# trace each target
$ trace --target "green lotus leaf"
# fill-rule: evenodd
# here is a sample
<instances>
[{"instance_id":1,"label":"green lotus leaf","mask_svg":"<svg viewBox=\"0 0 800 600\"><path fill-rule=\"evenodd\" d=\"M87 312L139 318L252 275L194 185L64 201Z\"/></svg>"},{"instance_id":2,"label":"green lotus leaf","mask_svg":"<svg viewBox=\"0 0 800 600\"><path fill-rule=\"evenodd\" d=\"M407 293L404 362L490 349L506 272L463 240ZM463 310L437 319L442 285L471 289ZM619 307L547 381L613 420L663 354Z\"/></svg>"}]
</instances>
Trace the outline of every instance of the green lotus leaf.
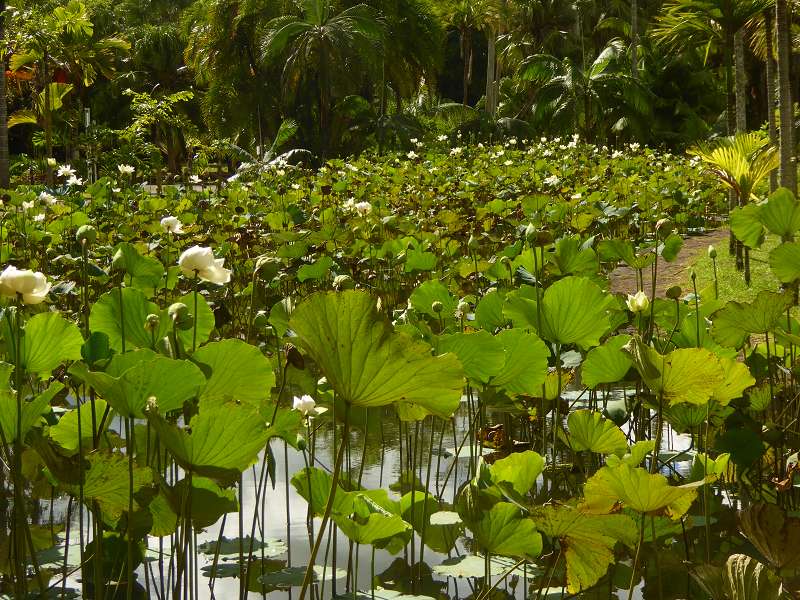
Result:
<instances>
[{"instance_id":1,"label":"green lotus leaf","mask_svg":"<svg viewBox=\"0 0 800 600\"><path fill-rule=\"evenodd\" d=\"M507 321L503 314L504 294L497 290L492 290L483 296L476 306L475 313L475 322L483 329L492 332L500 328L504 327Z\"/></svg>"},{"instance_id":2,"label":"green lotus leaf","mask_svg":"<svg viewBox=\"0 0 800 600\"><path fill-rule=\"evenodd\" d=\"M129 276L132 287L151 292L154 288L164 285L164 277L165 273L163 265L155 258L140 255L136 247L127 242L122 242L116 246L112 262L112 271L123 271Z\"/></svg>"},{"instance_id":3,"label":"green lotus leaf","mask_svg":"<svg viewBox=\"0 0 800 600\"><path fill-rule=\"evenodd\" d=\"M129 485L128 459L122 454L105 454L96 452L88 456L89 467L84 474L83 497L86 502L97 501L101 508L104 516L108 521L116 521L124 511L128 511L131 491ZM134 511L139 506L134 495L145 486L149 485L152 481L152 471L148 468L140 468L134 464L133 471L133 477ZM77 495L77 486L73 491Z\"/></svg>"},{"instance_id":4,"label":"green lotus leaf","mask_svg":"<svg viewBox=\"0 0 800 600\"><path fill-rule=\"evenodd\" d=\"M421 248L409 247L405 253L405 262L404 273L410 273L417 271L431 271L435 269L438 261L435 253L426 251Z\"/></svg>"},{"instance_id":5,"label":"green lotus leaf","mask_svg":"<svg viewBox=\"0 0 800 600\"><path fill-rule=\"evenodd\" d=\"M707 411L710 418L712 427L719 427L727 416L733 412L733 408L729 407L722 407L718 406L712 402L710 406L702 405L678 404L665 407L664 412L664 417L670 424L677 433L690 433L698 430L697 428L706 423Z\"/></svg>"},{"instance_id":6,"label":"green lotus leaf","mask_svg":"<svg viewBox=\"0 0 800 600\"><path fill-rule=\"evenodd\" d=\"M489 468L490 483L496 485L502 482L510 483L517 494L524 496L530 492L544 468L544 458L536 452L528 451L511 453L507 457L495 461Z\"/></svg>"},{"instance_id":7,"label":"green lotus leaf","mask_svg":"<svg viewBox=\"0 0 800 600\"><path fill-rule=\"evenodd\" d=\"M61 382L52 382L47 389L30 400L23 399L21 404L22 412L20 419L18 408L16 391L9 386L8 380L13 370L12 366L6 363L0 363L0 414L0 424L6 442L10 443L18 439L18 431L22 432L23 441L30 430L41 422L42 416L50 412L52 399L65 388ZM20 424L22 429L17 429Z\"/></svg>"},{"instance_id":8,"label":"green lotus leaf","mask_svg":"<svg viewBox=\"0 0 800 600\"><path fill-rule=\"evenodd\" d=\"M613 298L604 294L600 288L589 279L578 277L567 277L556 282L545 291L542 303L542 323L540 335L544 339L561 345L574 344L586 349L598 345L601 337L607 333L610 328L610 323L607 313Z\"/></svg>"},{"instance_id":9,"label":"green lotus leaf","mask_svg":"<svg viewBox=\"0 0 800 600\"><path fill-rule=\"evenodd\" d=\"M265 586L279 589L302 586L306 574L307 566L296 566L294 567L288 567L279 571L268 573L259 577L259 582ZM348 576L347 571L340 569L333 570L333 569L324 565L313 565L312 570L312 582L321 582L324 580L329 582L333 579L342 579Z\"/></svg>"},{"instance_id":10,"label":"green lotus leaf","mask_svg":"<svg viewBox=\"0 0 800 600\"><path fill-rule=\"evenodd\" d=\"M502 370L506 360L506 356L503 345L500 339L482 330L472 333L458 333L440 336L437 343L437 352L442 353L452 352L457 356L464 370L465 375L471 380L485 383Z\"/></svg>"},{"instance_id":11,"label":"green lotus leaf","mask_svg":"<svg viewBox=\"0 0 800 600\"><path fill-rule=\"evenodd\" d=\"M429 346L406 335L392 331L391 327L378 312L373 297L361 291L352 290L340 293L315 293L296 308L291 319L291 327L297 334L298 345L305 350L318 365L339 397L353 406L371 407L398 403L418 412L423 411L448 419L459 405L463 386L463 370L456 356L452 354L433 356Z\"/></svg>"},{"instance_id":12,"label":"green lotus leaf","mask_svg":"<svg viewBox=\"0 0 800 600\"><path fill-rule=\"evenodd\" d=\"M33 316L24 324L21 352L22 363L26 371L32 374L44 374L48 375L65 361L81 360L81 351L84 341L79 329L75 324L65 319L57 312L44 312Z\"/></svg>"},{"instance_id":13,"label":"green lotus leaf","mask_svg":"<svg viewBox=\"0 0 800 600\"><path fill-rule=\"evenodd\" d=\"M732 301L712 315L712 324L711 333L715 340L722 345L735 348L741 348L750 334L761 334L772 332L785 318L787 308L793 304L791 294L761 291L751 303L744 303Z\"/></svg>"},{"instance_id":14,"label":"green lotus leaf","mask_svg":"<svg viewBox=\"0 0 800 600\"><path fill-rule=\"evenodd\" d=\"M172 359L159 355L155 355L147 350L141 350L114 357L107 372L89 371L83 363L74 363L69 372L87 383L118 413L125 417L144 418L146 404L151 397L155 398L161 411L168 412L182 408L184 403L195 398L205 384L206 380L199 368L189 361Z\"/></svg>"},{"instance_id":15,"label":"green lotus leaf","mask_svg":"<svg viewBox=\"0 0 800 600\"><path fill-rule=\"evenodd\" d=\"M724 378L722 382L713 392L712 397L720 406L727 406L732 400L743 397L745 390L756 383L755 379L746 365L736 360L728 358L720 358L719 362L723 372Z\"/></svg>"},{"instance_id":16,"label":"green lotus leaf","mask_svg":"<svg viewBox=\"0 0 800 600\"><path fill-rule=\"evenodd\" d=\"M764 228L761 219L761 206L750 202L743 207L734 208L730 213L730 228L736 238L749 248L756 248L760 247L764 240Z\"/></svg>"},{"instance_id":17,"label":"green lotus leaf","mask_svg":"<svg viewBox=\"0 0 800 600\"><path fill-rule=\"evenodd\" d=\"M240 546L248 553L251 548L260 554L263 549L265 557L272 558L286 553L288 548L285 542L281 540L272 538L263 541L249 537L229 539L223 535L219 540L213 540L197 545L197 552L208 555L213 555L218 554L222 556L231 555L238 555L240 551Z\"/></svg>"},{"instance_id":18,"label":"green lotus leaf","mask_svg":"<svg viewBox=\"0 0 800 600\"><path fill-rule=\"evenodd\" d=\"M49 427L49 437L68 453L77 453L81 444L84 449L91 448L93 436L92 425L92 406L88 402L80 408L80 435L79 437L78 409L71 409L63 414L56 425ZM94 402L95 422L105 413L107 404L102 398L95 398Z\"/></svg>"},{"instance_id":19,"label":"green lotus leaf","mask_svg":"<svg viewBox=\"0 0 800 600\"><path fill-rule=\"evenodd\" d=\"M152 347L152 334L145 329L145 322L148 314L159 314L160 310L154 303L150 302L140 290L132 288L116 288L100 296L91 308L89 320L90 331L107 334L111 348L118 352L123 350L122 340L124 335L126 351L137 347L142 348Z\"/></svg>"},{"instance_id":20,"label":"green lotus leaf","mask_svg":"<svg viewBox=\"0 0 800 600\"><path fill-rule=\"evenodd\" d=\"M503 346L505 353L505 360L502 368L490 381L491 385L503 389L510 394L541 395L541 388L545 380L550 352L544 343L534 334L518 329L507 329L500 332L496 338Z\"/></svg>"},{"instance_id":21,"label":"green lotus leaf","mask_svg":"<svg viewBox=\"0 0 800 600\"><path fill-rule=\"evenodd\" d=\"M686 513L696 496L698 487L705 482L695 482L681 486L670 486L668 480L662 475L649 473L643 469L622 463L614 467L606 466L597 471L586 483L584 491L585 497L581 507L588 512L604 514L610 513L619 503L640 513L650 513L663 514L675 520L680 518Z\"/></svg>"},{"instance_id":22,"label":"green lotus leaf","mask_svg":"<svg viewBox=\"0 0 800 600\"><path fill-rule=\"evenodd\" d=\"M399 504L399 514L421 536L424 529L424 537L425 545L433 550L442 554L446 554L453 549L458 538L463 529L463 525L457 513L445 511L440 511L440 502L431 494L419 491L404 493Z\"/></svg>"},{"instance_id":23,"label":"green lotus leaf","mask_svg":"<svg viewBox=\"0 0 800 600\"><path fill-rule=\"evenodd\" d=\"M442 318L446 320L453 318L458 302L457 300L442 283L437 280L428 280L419 285L412 293L410 297L411 306L419 313L427 315L436 319ZM440 313L436 313L432 307L434 302L439 302L443 305Z\"/></svg>"},{"instance_id":24,"label":"green lotus leaf","mask_svg":"<svg viewBox=\"0 0 800 600\"><path fill-rule=\"evenodd\" d=\"M765 203L761 204L759 213L761 221L771 233L775 234L786 240L790 240L795 232L800 228L800 204L789 189L781 187L774 191Z\"/></svg>"},{"instance_id":25,"label":"green lotus leaf","mask_svg":"<svg viewBox=\"0 0 800 600\"><path fill-rule=\"evenodd\" d=\"M658 250L661 257L668 262L674 261L678 256L683 246L683 239L679 234L672 233L662 242L658 245Z\"/></svg>"},{"instance_id":26,"label":"green lotus leaf","mask_svg":"<svg viewBox=\"0 0 800 600\"><path fill-rule=\"evenodd\" d=\"M148 534L158 537L164 537L172 535L177 530L178 516L170 504L163 491L160 491L150 502L147 507L152 518L152 526Z\"/></svg>"},{"instance_id":27,"label":"green lotus leaf","mask_svg":"<svg viewBox=\"0 0 800 600\"><path fill-rule=\"evenodd\" d=\"M285 335L289 328L289 319L296 305L294 300L289 296L274 304L270 310L269 315L269 322L275 330L276 335L280 338Z\"/></svg>"},{"instance_id":28,"label":"green lotus leaf","mask_svg":"<svg viewBox=\"0 0 800 600\"><path fill-rule=\"evenodd\" d=\"M739 525L742 532L749 541L756 547L764 558L775 568L781 571L785 569L792 570L800 568L800 555L797 551L800 546L800 519L796 516L789 516L784 509L774 504L766 503L760 503L751 506L739 513Z\"/></svg>"},{"instance_id":29,"label":"green lotus leaf","mask_svg":"<svg viewBox=\"0 0 800 600\"><path fill-rule=\"evenodd\" d=\"M599 262L596 253L591 247L587 247L581 240L579 236L567 236L558 240L555 244L555 251L547 257L553 266L556 275L563 276L568 275L591 276L599 270Z\"/></svg>"},{"instance_id":30,"label":"green lotus leaf","mask_svg":"<svg viewBox=\"0 0 800 600\"><path fill-rule=\"evenodd\" d=\"M432 567L433 574L441 577L464 578L484 578L486 567L486 561L484 556L480 556L473 554L466 554L462 556L445 559L438 565ZM491 561L489 570L492 576L499 576L505 573L506 569L496 561ZM533 570L529 569L529 574L533 575Z\"/></svg>"},{"instance_id":31,"label":"green lotus leaf","mask_svg":"<svg viewBox=\"0 0 800 600\"><path fill-rule=\"evenodd\" d=\"M297 280L301 283L310 280L319 280L325 278L333 264L333 259L329 256L322 256L313 263L304 265L299 268L297 274Z\"/></svg>"},{"instance_id":32,"label":"green lotus leaf","mask_svg":"<svg viewBox=\"0 0 800 600\"><path fill-rule=\"evenodd\" d=\"M723 477L727 477L730 461L730 454L726 453L721 454L715 458L711 458L706 454L699 452L694 456L691 470L688 479L690 481L699 481L707 477L709 481Z\"/></svg>"},{"instance_id":33,"label":"green lotus leaf","mask_svg":"<svg viewBox=\"0 0 800 600\"><path fill-rule=\"evenodd\" d=\"M193 526L199 529L203 529L216 523L224 514L236 512L239 508L235 490L231 488L224 489L208 478L196 476L184 477L173 488L173 506L180 517L187 502L187 488L191 480L191 518Z\"/></svg>"},{"instance_id":34,"label":"green lotus leaf","mask_svg":"<svg viewBox=\"0 0 800 600\"><path fill-rule=\"evenodd\" d=\"M633 467L638 467L646 457L652 453L655 447L655 440L645 440L636 442L629 448L627 453L621 456L613 454L606 457L606 464L611 467L615 467L623 463Z\"/></svg>"},{"instance_id":35,"label":"green lotus leaf","mask_svg":"<svg viewBox=\"0 0 800 600\"><path fill-rule=\"evenodd\" d=\"M409 540L412 527L398 515L388 511L364 494L356 493L353 497L353 515L332 514L332 518L339 528L349 539L358 544L372 545L382 541L387 541L394 537L407 535ZM406 540L397 548L398 552L405 544Z\"/></svg>"},{"instance_id":36,"label":"green lotus leaf","mask_svg":"<svg viewBox=\"0 0 800 600\"><path fill-rule=\"evenodd\" d=\"M590 350L581 366L581 382L592 390L601 384L615 383L623 379L634 364L629 354L623 351L623 347L630 341L631 337L623 334L610 338L600 346Z\"/></svg>"},{"instance_id":37,"label":"green lotus leaf","mask_svg":"<svg viewBox=\"0 0 800 600\"><path fill-rule=\"evenodd\" d=\"M271 390L275 384L275 376L270 362L257 347L236 339L228 339L216 342L212 342L200 348L192 354L192 359L206 375L208 379L200 394L200 398L209 401L222 401L234 400L259 408L270 398Z\"/></svg>"},{"instance_id":38,"label":"green lotus leaf","mask_svg":"<svg viewBox=\"0 0 800 600\"><path fill-rule=\"evenodd\" d=\"M724 567L707 564L697 566L689 572L703 590L715 600L779 600L784 597L780 580L768 567L752 557L742 554L734 554L729 556Z\"/></svg>"},{"instance_id":39,"label":"green lotus leaf","mask_svg":"<svg viewBox=\"0 0 800 600\"><path fill-rule=\"evenodd\" d=\"M622 261L631 268L636 269L644 269L650 266L654 262L656 255L651 252L646 252L637 254L633 244L628 240L614 239L602 240L598 245L598 249L601 260L605 262L615 262Z\"/></svg>"},{"instance_id":40,"label":"green lotus leaf","mask_svg":"<svg viewBox=\"0 0 800 600\"><path fill-rule=\"evenodd\" d=\"M792 283L800 278L800 243L796 242L784 242L770 251L769 258L769 263L773 273L782 283Z\"/></svg>"},{"instance_id":41,"label":"green lotus leaf","mask_svg":"<svg viewBox=\"0 0 800 600\"><path fill-rule=\"evenodd\" d=\"M561 550L565 552L568 590L571 594L576 594L595 585L603 577L615 558L614 547L619 541L633 548L638 541L638 529L633 519L623 514L599 515L587 513L569 506L545 506L534 509L531 513L531 517L541 533L549 537L558 539L561 544Z\"/></svg>"},{"instance_id":42,"label":"green lotus leaf","mask_svg":"<svg viewBox=\"0 0 800 600\"><path fill-rule=\"evenodd\" d=\"M156 411L147 411L147 418L158 435L161 443L168 449L180 466L197 474L225 483L237 480L239 475L255 461L260 451L264 449L267 439L267 427L263 418L249 406L229 403L205 405L201 400L198 414L191 418L188 429L181 429L168 422Z\"/></svg>"},{"instance_id":43,"label":"green lotus leaf","mask_svg":"<svg viewBox=\"0 0 800 600\"><path fill-rule=\"evenodd\" d=\"M572 412L567 419L569 434L568 440L573 450L578 451L586 451L603 454L623 454L627 449L627 439L622 430L609 420L603 418L600 412L582 409Z\"/></svg>"},{"instance_id":44,"label":"green lotus leaf","mask_svg":"<svg viewBox=\"0 0 800 600\"><path fill-rule=\"evenodd\" d=\"M538 556L542 549L542 541L541 536L532 520L524 516L522 510L514 504L506 502L496 502L488 511L483 511L479 519L466 524L472 532L479 548L490 553L519 558L532 559Z\"/></svg>"}]
</instances>

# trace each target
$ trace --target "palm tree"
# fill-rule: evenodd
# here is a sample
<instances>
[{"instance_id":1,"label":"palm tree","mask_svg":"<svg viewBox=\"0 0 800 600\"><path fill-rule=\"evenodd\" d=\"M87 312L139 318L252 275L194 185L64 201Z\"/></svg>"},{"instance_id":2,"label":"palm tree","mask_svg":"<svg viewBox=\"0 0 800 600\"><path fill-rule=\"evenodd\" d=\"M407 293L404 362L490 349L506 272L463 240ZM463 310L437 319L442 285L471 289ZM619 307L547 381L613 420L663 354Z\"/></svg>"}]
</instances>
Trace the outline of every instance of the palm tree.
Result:
<instances>
[{"instance_id":1,"label":"palm tree","mask_svg":"<svg viewBox=\"0 0 800 600\"><path fill-rule=\"evenodd\" d=\"M585 69L577 62L569 58L560 59L550 55L540 54L532 56L522 63L518 76L524 81L530 81L539 86L535 93L532 109L532 121L537 124L548 123L557 128L579 132L585 139L592 140L601 134L609 134L613 126L619 129L632 117L639 117L649 114L651 108L647 92L622 63L621 58L624 54L624 44L619 40L612 40Z\"/></svg>"},{"instance_id":2,"label":"palm tree","mask_svg":"<svg viewBox=\"0 0 800 600\"><path fill-rule=\"evenodd\" d=\"M780 165L776 149L759 132L737 133L736 136L724 138L712 147L704 146L694 149L694 153L708 165L710 171L732 190L739 206L743 206L751 200L754 188ZM744 269L745 283L750 284L749 250L744 247L744 257L742 241L736 241L737 268Z\"/></svg>"},{"instance_id":3,"label":"palm tree","mask_svg":"<svg viewBox=\"0 0 800 600\"><path fill-rule=\"evenodd\" d=\"M3 52L3 58L0 62L0 188L6 189L10 186L9 167L9 147L7 115L6 79L5 74L6 69L5 62L5 52ZM0 0L0 46L4 46L6 38L5 31L5 15L6 5L5 0Z\"/></svg>"},{"instance_id":4,"label":"palm tree","mask_svg":"<svg viewBox=\"0 0 800 600\"><path fill-rule=\"evenodd\" d=\"M329 149L329 131L334 92L337 87L351 87L358 82L358 76L381 63L377 59L381 56L384 29L376 11L367 5L359 4L335 14L330 0L302 0L302 16L287 15L274 19L267 24L267 32L262 45L262 54L266 61L282 61L282 76L284 89L287 94L296 98L300 89L313 89L318 111L318 136L321 153L324 159Z\"/></svg>"},{"instance_id":5,"label":"palm tree","mask_svg":"<svg viewBox=\"0 0 800 600\"><path fill-rule=\"evenodd\" d=\"M793 103L790 76L792 50L790 36L790 29L791 25L788 13L787 0L775 0L777 43L777 61L780 121L779 141L780 163L780 185L789 189L796 194L797 190L797 167L794 161L794 140Z\"/></svg>"}]
</instances>

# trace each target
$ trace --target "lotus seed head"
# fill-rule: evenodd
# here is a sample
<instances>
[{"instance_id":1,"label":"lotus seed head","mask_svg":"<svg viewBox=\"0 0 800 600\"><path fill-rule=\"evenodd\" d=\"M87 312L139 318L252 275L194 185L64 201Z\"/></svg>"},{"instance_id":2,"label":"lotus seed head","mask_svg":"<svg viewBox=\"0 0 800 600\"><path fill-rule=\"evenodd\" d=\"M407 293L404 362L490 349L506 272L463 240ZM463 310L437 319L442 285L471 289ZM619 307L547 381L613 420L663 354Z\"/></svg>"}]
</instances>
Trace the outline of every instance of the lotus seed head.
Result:
<instances>
[{"instance_id":1,"label":"lotus seed head","mask_svg":"<svg viewBox=\"0 0 800 600\"><path fill-rule=\"evenodd\" d=\"M96 240L97 236L97 230L93 226L89 225L83 225L79 227L76 233L76 239L80 244L89 245L93 244Z\"/></svg>"},{"instance_id":2,"label":"lotus seed head","mask_svg":"<svg viewBox=\"0 0 800 600\"><path fill-rule=\"evenodd\" d=\"M709 245L708 250L708 257L713 260L717 257L717 253L716 249L714 245Z\"/></svg>"},{"instance_id":3,"label":"lotus seed head","mask_svg":"<svg viewBox=\"0 0 800 600\"><path fill-rule=\"evenodd\" d=\"M442 312L443 308L443 306L442 302L438 301L434 301L431 306L431 308L433 312L438 314Z\"/></svg>"},{"instance_id":4,"label":"lotus seed head","mask_svg":"<svg viewBox=\"0 0 800 600\"><path fill-rule=\"evenodd\" d=\"M160 319L159 315L150 313L152 314L147 315L144 326L145 330L149 331L153 331L157 330L160 324Z\"/></svg>"}]
</instances>

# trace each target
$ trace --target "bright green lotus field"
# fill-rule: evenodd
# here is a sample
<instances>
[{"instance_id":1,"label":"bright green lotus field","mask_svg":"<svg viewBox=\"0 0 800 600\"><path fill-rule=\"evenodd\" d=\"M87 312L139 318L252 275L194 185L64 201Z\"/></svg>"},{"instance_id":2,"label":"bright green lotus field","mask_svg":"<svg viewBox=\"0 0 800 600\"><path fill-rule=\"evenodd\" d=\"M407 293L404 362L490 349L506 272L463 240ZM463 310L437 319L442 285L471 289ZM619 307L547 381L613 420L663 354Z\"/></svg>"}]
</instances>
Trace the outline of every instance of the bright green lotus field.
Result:
<instances>
[{"instance_id":1,"label":"bright green lotus field","mask_svg":"<svg viewBox=\"0 0 800 600\"><path fill-rule=\"evenodd\" d=\"M67 164L59 166L55 187L18 187L0 207L0 374L0 459L5 463L0 528L0 591L10 598L257 598L394 600L607 598L768 600L791 597L800 590L800 383L797 378L800 325L795 312L800 266L800 203L783 187L729 213L728 193L702 156L664 154L633 144L618 151L586 144L574 138L460 147L445 139L402 153L330 161L320 169L245 165L227 181L192 179L158 190L125 164L89 184ZM730 300L711 273L736 260L749 276L750 251L757 266L749 303Z\"/></svg>"}]
</instances>

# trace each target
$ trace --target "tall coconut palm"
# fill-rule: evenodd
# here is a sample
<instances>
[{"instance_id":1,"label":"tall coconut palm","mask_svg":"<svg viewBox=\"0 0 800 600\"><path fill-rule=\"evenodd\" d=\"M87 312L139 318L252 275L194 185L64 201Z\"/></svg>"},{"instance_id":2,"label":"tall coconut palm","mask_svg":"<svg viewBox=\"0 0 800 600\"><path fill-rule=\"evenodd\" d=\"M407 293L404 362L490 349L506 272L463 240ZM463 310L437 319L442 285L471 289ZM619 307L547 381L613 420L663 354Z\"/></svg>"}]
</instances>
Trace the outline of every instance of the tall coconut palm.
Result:
<instances>
[{"instance_id":1,"label":"tall coconut palm","mask_svg":"<svg viewBox=\"0 0 800 600\"><path fill-rule=\"evenodd\" d=\"M794 146L793 101L791 91L790 71L792 50L791 46L790 31L791 24L789 18L787 0L775 0L777 46L777 61L780 125L779 142L780 164L780 185L789 189L796 194L797 190L797 167L794 161Z\"/></svg>"},{"instance_id":2,"label":"tall coconut palm","mask_svg":"<svg viewBox=\"0 0 800 600\"><path fill-rule=\"evenodd\" d=\"M330 0L302 0L302 14L278 17L266 25L267 32L262 45L262 55L266 61L281 61L283 85L287 94L296 98L300 90L313 89L318 111L318 135L321 154L325 157L329 149L329 133L334 90L358 85L358 77L379 65L383 47L384 30L378 12L363 3L336 13Z\"/></svg>"},{"instance_id":3,"label":"tall coconut palm","mask_svg":"<svg viewBox=\"0 0 800 600\"><path fill-rule=\"evenodd\" d=\"M0 62L0 188L8 188L10 184L9 169L9 146L7 116L7 96L6 98L5 57ZM4 46L6 38L5 31L5 15L6 5L5 0L0 0L0 47Z\"/></svg>"}]
</instances>

